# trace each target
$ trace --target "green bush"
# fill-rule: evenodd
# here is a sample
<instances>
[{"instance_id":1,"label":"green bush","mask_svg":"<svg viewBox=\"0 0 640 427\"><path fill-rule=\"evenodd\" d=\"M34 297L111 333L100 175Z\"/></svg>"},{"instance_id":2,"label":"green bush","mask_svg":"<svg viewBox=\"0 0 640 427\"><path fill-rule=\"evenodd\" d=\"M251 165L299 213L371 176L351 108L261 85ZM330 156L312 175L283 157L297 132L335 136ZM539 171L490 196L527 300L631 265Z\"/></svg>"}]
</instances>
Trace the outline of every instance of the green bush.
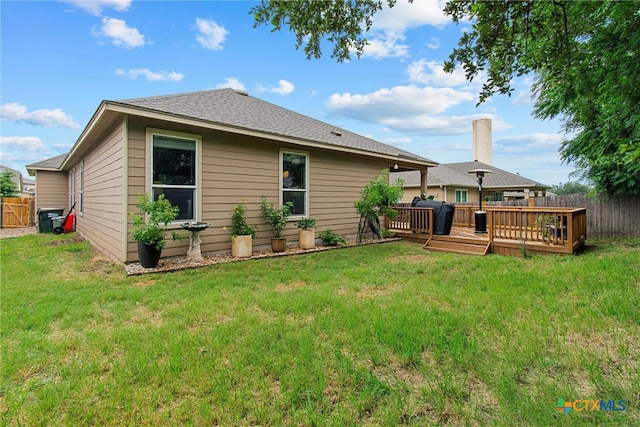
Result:
<instances>
[{"instance_id":1,"label":"green bush","mask_svg":"<svg viewBox=\"0 0 640 427\"><path fill-rule=\"evenodd\" d=\"M246 202L242 202L244 203L239 204L233 209L232 216L232 225L230 229L230 234L234 237L245 235L251 235L254 239L256 236L256 230L257 226L249 226L246 220L246 212L245 208Z\"/></svg>"},{"instance_id":2,"label":"green bush","mask_svg":"<svg viewBox=\"0 0 640 427\"><path fill-rule=\"evenodd\" d=\"M320 233L319 232L319 237L322 241L324 246L346 246L347 243L344 237L338 234L334 231L330 229L327 229Z\"/></svg>"}]
</instances>

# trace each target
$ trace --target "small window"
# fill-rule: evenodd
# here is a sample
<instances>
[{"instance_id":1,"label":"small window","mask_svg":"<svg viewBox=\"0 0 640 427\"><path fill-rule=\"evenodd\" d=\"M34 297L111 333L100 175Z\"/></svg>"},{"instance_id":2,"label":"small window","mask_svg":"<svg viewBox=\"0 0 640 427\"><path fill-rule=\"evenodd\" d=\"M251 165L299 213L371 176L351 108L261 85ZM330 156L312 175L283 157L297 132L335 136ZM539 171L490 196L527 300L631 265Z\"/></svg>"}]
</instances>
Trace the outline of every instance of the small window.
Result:
<instances>
[{"instance_id":1,"label":"small window","mask_svg":"<svg viewBox=\"0 0 640 427\"><path fill-rule=\"evenodd\" d=\"M73 206L75 204L76 200L76 181L75 183L76 175L76 171L75 166L71 171L69 182L69 206Z\"/></svg>"},{"instance_id":2,"label":"small window","mask_svg":"<svg viewBox=\"0 0 640 427\"><path fill-rule=\"evenodd\" d=\"M308 215L308 154L297 152L281 151L281 172L280 176L281 192L281 204L288 202L293 202L292 216L297 217L303 217Z\"/></svg>"},{"instance_id":3,"label":"small window","mask_svg":"<svg viewBox=\"0 0 640 427\"><path fill-rule=\"evenodd\" d=\"M465 189L456 189L455 192L455 199L457 203L464 203L468 201L468 191Z\"/></svg>"},{"instance_id":4,"label":"small window","mask_svg":"<svg viewBox=\"0 0 640 427\"><path fill-rule=\"evenodd\" d=\"M504 200L504 196L502 191L496 191L495 194L495 200L498 201L502 201Z\"/></svg>"},{"instance_id":5,"label":"small window","mask_svg":"<svg viewBox=\"0 0 640 427\"><path fill-rule=\"evenodd\" d=\"M80 172L79 193L79 201L78 212L82 214L83 212L83 206L84 196L83 198L84 190L84 162L83 159L80 163Z\"/></svg>"},{"instance_id":6,"label":"small window","mask_svg":"<svg viewBox=\"0 0 640 427\"><path fill-rule=\"evenodd\" d=\"M154 200L162 194L174 205L179 207L178 221L188 221L196 219L197 175L197 140L172 136L153 134L151 143L152 147L151 172L152 191Z\"/></svg>"}]
</instances>

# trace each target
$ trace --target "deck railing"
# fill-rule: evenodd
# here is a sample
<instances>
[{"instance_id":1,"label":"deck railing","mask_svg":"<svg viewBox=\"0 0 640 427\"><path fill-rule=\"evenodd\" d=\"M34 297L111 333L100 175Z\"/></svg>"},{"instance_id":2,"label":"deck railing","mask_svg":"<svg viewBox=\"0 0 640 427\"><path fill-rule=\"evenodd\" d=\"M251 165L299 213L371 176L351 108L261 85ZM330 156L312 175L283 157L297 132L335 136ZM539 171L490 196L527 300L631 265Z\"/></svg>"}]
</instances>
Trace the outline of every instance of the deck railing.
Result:
<instances>
[{"instance_id":1,"label":"deck railing","mask_svg":"<svg viewBox=\"0 0 640 427\"><path fill-rule=\"evenodd\" d=\"M585 243L587 226L586 208L539 207L486 207L487 215L487 230L489 240L492 244L496 240L548 246L544 251L567 253L572 253ZM394 219L385 218L385 228L417 237L421 235L433 236L433 209L427 208L400 206L394 206L398 216ZM474 228L476 207L468 206L456 206L454 213L453 226Z\"/></svg>"},{"instance_id":2,"label":"deck railing","mask_svg":"<svg viewBox=\"0 0 640 427\"><path fill-rule=\"evenodd\" d=\"M393 219L385 218L385 226L387 229L404 232L410 232L418 234L424 234L431 235L433 228L433 209L429 208L406 207L402 206L395 206L394 209L397 213L397 216Z\"/></svg>"},{"instance_id":3,"label":"deck railing","mask_svg":"<svg viewBox=\"0 0 640 427\"><path fill-rule=\"evenodd\" d=\"M522 242L535 242L544 244L562 246L562 252L573 253L575 249L583 244L586 237L586 208L561 208L557 207L543 208L515 207L487 207L487 228L491 243L496 239L511 240Z\"/></svg>"},{"instance_id":4,"label":"deck railing","mask_svg":"<svg viewBox=\"0 0 640 427\"><path fill-rule=\"evenodd\" d=\"M472 206L456 205L455 208L453 221L453 225L459 227L466 227L473 228L475 225L475 218L474 213L478 210L478 206Z\"/></svg>"}]
</instances>

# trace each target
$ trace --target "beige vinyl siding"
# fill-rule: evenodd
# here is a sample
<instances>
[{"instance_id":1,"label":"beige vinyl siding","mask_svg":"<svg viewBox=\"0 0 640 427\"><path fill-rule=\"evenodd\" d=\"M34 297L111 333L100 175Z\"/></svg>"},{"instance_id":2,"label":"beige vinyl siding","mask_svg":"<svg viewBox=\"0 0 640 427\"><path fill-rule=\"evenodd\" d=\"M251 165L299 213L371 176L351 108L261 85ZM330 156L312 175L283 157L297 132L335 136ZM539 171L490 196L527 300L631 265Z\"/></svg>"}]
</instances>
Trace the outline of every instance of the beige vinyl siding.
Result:
<instances>
[{"instance_id":1,"label":"beige vinyl siding","mask_svg":"<svg viewBox=\"0 0 640 427\"><path fill-rule=\"evenodd\" d=\"M67 172L36 170L36 209L46 208L61 209L65 209L65 215L67 211L69 199L69 178Z\"/></svg>"},{"instance_id":2,"label":"beige vinyl siding","mask_svg":"<svg viewBox=\"0 0 640 427\"><path fill-rule=\"evenodd\" d=\"M356 235L359 218L352 203L359 198L361 188L378 173L389 166L387 162L366 157L317 149L305 149L271 140L267 140L153 121L142 122L132 117L129 121L128 162L128 212L136 212L137 195L146 191L148 176L146 169L146 128L151 127L157 129L198 135L202 137L202 149L200 153L201 182L197 190L202 215L197 220L211 223L210 227L200 234L202 254L229 253L231 248L229 231L223 228L231 226L231 212L235 205L246 200L248 224L258 226L257 238L253 242L255 251L270 246L271 231L265 225L259 209L261 197L266 197L276 205L280 199L279 162L280 148L309 153L309 215L316 219L318 232L329 228L344 235ZM189 239L173 241L169 238L162 257L183 256L187 253ZM298 236L298 231L293 220L286 226L285 233L289 244L296 244ZM127 262L137 261L137 244L128 233Z\"/></svg>"},{"instance_id":3,"label":"beige vinyl siding","mask_svg":"<svg viewBox=\"0 0 640 427\"><path fill-rule=\"evenodd\" d=\"M117 261L125 262L125 255L122 251L124 237L123 232L124 227L123 206L124 144L124 121L105 136L84 158L84 208L82 214L76 215L77 230L95 246ZM76 166L76 202L79 203L80 162Z\"/></svg>"},{"instance_id":4,"label":"beige vinyl siding","mask_svg":"<svg viewBox=\"0 0 640 427\"><path fill-rule=\"evenodd\" d=\"M456 190L467 190L467 203L474 202L478 203L479 197L479 193L477 188L468 188L456 186L446 186L446 200L445 197L445 190L438 187L428 187L427 192L427 196L436 195L434 201L444 201L448 203L455 203ZM420 192L418 187L410 187L404 189L402 201L404 203L410 203L415 196L420 196ZM483 190L483 196L486 194Z\"/></svg>"},{"instance_id":5,"label":"beige vinyl siding","mask_svg":"<svg viewBox=\"0 0 640 427\"><path fill-rule=\"evenodd\" d=\"M310 215L317 220L316 228L319 233L329 228L342 235L351 236L357 234L358 223L360 218L354 207L353 203L360 198L360 191L375 175L379 175L383 169L390 166L384 161L354 155L338 154L328 151L318 151L312 153L310 157Z\"/></svg>"}]
</instances>

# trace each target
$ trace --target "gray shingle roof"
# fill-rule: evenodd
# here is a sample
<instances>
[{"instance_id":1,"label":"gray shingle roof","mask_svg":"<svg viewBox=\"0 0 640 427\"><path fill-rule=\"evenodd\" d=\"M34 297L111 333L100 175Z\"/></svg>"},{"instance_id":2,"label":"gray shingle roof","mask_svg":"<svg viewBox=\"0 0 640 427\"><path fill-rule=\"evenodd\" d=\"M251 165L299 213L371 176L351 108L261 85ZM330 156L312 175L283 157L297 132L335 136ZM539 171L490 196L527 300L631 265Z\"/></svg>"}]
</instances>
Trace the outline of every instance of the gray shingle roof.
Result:
<instances>
[{"instance_id":1,"label":"gray shingle roof","mask_svg":"<svg viewBox=\"0 0 640 427\"><path fill-rule=\"evenodd\" d=\"M438 185L454 185L466 187L477 187L477 180L474 175L469 173L470 170L481 168L493 171L485 175L483 182L483 188L505 188L509 187L520 188L548 188L548 186L484 163L475 161L470 162L443 164L433 167L428 168L428 175L427 180L429 186ZM390 174L392 179L399 178L403 179L405 183L405 187L415 187L420 185L420 171L410 171L408 172L399 172Z\"/></svg>"},{"instance_id":2,"label":"gray shingle roof","mask_svg":"<svg viewBox=\"0 0 640 427\"><path fill-rule=\"evenodd\" d=\"M479 168L491 170L492 172L484 176L483 183L483 187L488 188L497 187L502 188L511 186L520 188L533 187L549 187L544 184L531 180L521 176L478 161L471 162L453 163L445 164L449 168L462 175L466 175L472 178L474 185L478 185L475 177L468 171Z\"/></svg>"},{"instance_id":3,"label":"gray shingle roof","mask_svg":"<svg viewBox=\"0 0 640 427\"><path fill-rule=\"evenodd\" d=\"M191 93L114 101L113 103L146 109L187 118L193 118L213 123L275 135L322 143L328 146L342 147L386 155L404 157L408 159L438 163L414 154L337 127L231 89L218 89Z\"/></svg>"},{"instance_id":4,"label":"gray shingle roof","mask_svg":"<svg viewBox=\"0 0 640 427\"><path fill-rule=\"evenodd\" d=\"M66 153L54 157L30 164L26 166L27 170L31 169L35 170L42 169L53 169L51 170L59 169L61 166L68 153Z\"/></svg>"}]
</instances>

